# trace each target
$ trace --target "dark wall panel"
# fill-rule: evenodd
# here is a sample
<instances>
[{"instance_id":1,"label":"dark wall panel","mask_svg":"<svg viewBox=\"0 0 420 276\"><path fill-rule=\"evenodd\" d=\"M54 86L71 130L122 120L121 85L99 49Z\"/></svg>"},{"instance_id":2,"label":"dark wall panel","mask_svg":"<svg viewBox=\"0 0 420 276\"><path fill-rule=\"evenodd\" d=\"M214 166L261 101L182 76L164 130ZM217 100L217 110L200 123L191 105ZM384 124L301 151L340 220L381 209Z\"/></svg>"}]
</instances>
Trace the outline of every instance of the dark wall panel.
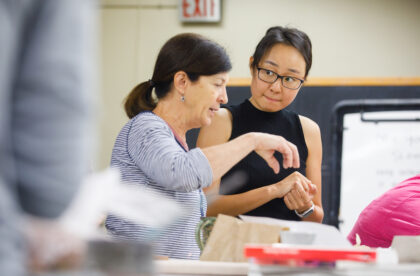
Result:
<instances>
[{"instance_id":1,"label":"dark wall panel","mask_svg":"<svg viewBox=\"0 0 420 276\"><path fill-rule=\"evenodd\" d=\"M315 87L308 86L302 88L294 102L288 108L317 122L320 127L323 143L323 163L322 170L323 192L323 205L325 213L324 223L332 224L330 214L332 205L329 201L332 183L332 177L331 164L337 159L332 154L332 123L333 109L336 104L342 100L361 99L420 99L420 86L337 86ZM228 87L229 104L237 104L250 97L250 92L249 87ZM187 135L187 141L191 148L195 147L195 143L198 133L198 129L193 129Z\"/></svg>"}]
</instances>

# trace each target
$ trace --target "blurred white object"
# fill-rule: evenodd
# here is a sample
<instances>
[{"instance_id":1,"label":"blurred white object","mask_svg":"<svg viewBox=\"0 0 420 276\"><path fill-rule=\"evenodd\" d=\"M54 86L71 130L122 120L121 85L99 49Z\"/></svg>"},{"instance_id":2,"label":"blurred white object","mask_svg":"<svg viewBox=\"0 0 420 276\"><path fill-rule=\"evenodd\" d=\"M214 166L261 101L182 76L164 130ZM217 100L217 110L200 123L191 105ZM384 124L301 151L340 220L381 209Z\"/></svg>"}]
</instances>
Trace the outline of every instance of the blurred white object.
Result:
<instances>
[{"instance_id":1,"label":"blurred white object","mask_svg":"<svg viewBox=\"0 0 420 276\"><path fill-rule=\"evenodd\" d=\"M313 244L313 243L315 239L315 233L311 232L295 231L280 231L281 244L282 243L287 244L291 244L308 245Z\"/></svg>"},{"instance_id":2,"label":"blurred white object","mask_svg":"<svg viewBox=\"0 0 420 276\"><path fill-rule=\"evenodd\" d=\"M391 246L391 248L392 248L397 252L398 256L399 263L420 263L420 236L394 236Z\"/></svg>"},{"instance_id":3,"label":"blurred white object","mask_svg":"<svg viewBox=\"0 0 420 276\"><path fill-rule=\"evenodd\" d=\"M130 185L125 183L121 183L118 170L110 168L102 172L93 174L87 177L83 183L77 195L70 206L62 216L60 220L64 228L87 239L92 238L99 235L98 225L104 215L110 212L118 215L132 221L132 222L153 227L165 227L186 213L176 202L162 195L135 185Z\"/></svg>"},{"instance_id":4,"label":"blurred white object","mask_svg":"<svg viewBox=\"0 0 420 276\"><path fill-rule=\"evenodd\" d=\"M376 258L376 263L379 265L394 265L398 264L398 256L396 251L392 248L376 248L377 257Z\"/></svg>"}]
</instances>

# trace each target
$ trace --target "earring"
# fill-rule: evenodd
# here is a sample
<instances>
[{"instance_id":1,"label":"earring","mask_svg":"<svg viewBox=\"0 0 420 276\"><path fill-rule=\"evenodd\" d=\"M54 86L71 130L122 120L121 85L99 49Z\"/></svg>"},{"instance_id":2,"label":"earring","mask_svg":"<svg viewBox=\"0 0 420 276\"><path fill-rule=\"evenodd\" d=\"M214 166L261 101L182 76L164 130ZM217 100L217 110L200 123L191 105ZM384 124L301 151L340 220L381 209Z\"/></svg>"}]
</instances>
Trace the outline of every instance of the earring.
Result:
<instances>
[{"instance_id":1,"label":"earring","mask_svg":"<svg viewBox=\"0 0 420 276\"><path fill-rule=\"evenodd\" d=\"M181 96L181 102L184 102L185 100L184 96Z\"/></svg>"}]
</instances>

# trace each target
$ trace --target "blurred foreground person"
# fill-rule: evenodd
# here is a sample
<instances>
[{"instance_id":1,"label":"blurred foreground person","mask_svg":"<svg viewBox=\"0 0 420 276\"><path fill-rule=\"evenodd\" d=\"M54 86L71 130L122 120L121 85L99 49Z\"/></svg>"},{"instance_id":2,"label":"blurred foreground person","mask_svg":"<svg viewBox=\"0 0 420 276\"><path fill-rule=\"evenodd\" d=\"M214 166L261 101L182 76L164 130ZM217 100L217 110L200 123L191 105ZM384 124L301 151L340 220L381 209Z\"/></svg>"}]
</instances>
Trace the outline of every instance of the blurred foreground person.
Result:
<instances>
[{"instance_id":1,"label":"blurred foreground person","mask_svg":"<svg viewBox=\"0 0 420 276\"><path fill-rule=\"evenodd\" d=\"M395 235L420 235L420 174L403 181L398 185L390 189L381 196L370 203L361 213L353 228L347 238L353 245L356 244L356 234L360 236L361 244L371 247L380 247L389 248Z\"/></svg>"},{"instance_id":2,"label":"blurred foreground person","mask_svg":"<svg viewBox=\"0 0 420 276\"><path fill-rule=\"evenodd\" d=\"M92 130L91 119L92 100L93 46L95 35L93 31L96 5L92 0L0 0L0 205L0 275L26 275L28 266L32 272L59 266L62 260L66 263L73 263L73 258L81 249L81 244L60 228L55 220L69 204L78 188L87 169L89 146L89 137Z\"/></svg>"}]
</instances>

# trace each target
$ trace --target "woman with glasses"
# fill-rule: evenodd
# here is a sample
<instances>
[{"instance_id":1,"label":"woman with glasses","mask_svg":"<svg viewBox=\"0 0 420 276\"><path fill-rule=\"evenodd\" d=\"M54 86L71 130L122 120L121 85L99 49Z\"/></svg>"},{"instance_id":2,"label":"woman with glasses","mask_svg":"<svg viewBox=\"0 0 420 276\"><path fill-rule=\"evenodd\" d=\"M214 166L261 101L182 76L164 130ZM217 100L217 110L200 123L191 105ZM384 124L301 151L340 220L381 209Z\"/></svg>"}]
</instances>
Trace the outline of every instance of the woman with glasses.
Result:
<instances>
[{"instance_id":1,"label":"woman with glasses","mask_svg":"<svg viewBox=\"0 0 420 276\"><path fill-rule=\"evenodd\" d=\"M207 216L215 216L220 213L235 216L242 214L249 215L270 217L289 220L301 220L321 222L323 218L323 212L321 200L321 173L322 147L320 131L318 125L310 119L285 109L295 98L307 76L312 63L311 42L308 36L303 32L296 29L276 26L268 29L265 35L258 44L254 53L249 62L252 79L250 88L252 96L241 104L220 109L214 118L211 125L201 128L197 142L197 146L204 147L223 143L246 133L256 131L280 135L297 146L300 158L300 168L281 168L279 173L275 173L264 167L264 161L255 154L251 153L236 165L221 179L215 181L206 191L209 198L213 194L222 194L209 204ZM245 175L245 180L236 185L240 187L233 191L226 186L224 182L231 182L238 173ZM282 158L276 154L276 158Z\"/></svg>"}]
</instances>

